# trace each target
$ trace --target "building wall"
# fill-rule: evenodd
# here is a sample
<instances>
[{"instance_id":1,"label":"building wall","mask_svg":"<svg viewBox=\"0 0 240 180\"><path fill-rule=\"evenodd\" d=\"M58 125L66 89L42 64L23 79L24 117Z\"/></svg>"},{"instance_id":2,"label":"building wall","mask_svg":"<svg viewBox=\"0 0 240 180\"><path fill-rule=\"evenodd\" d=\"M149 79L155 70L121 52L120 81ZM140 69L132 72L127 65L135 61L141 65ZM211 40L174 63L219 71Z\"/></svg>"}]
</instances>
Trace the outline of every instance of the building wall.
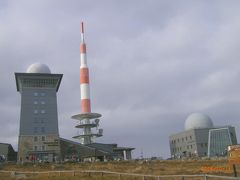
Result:
<instances>
[{"instance_id":1,"label":"building wall","mask_svg":"<svg viewBox=\"0 0 240 180\"><path fill-rule=\"evenodd\" d=\"M58 127L57 104L56 93L55 89L51 89L23 88L22 92L21 93L21 103L20 126L20 135L41 134L58 134Z\"/></svg>"},{"instance_id":2,"label":"building wall","mask_svg":"<svg viewBox=\"0 0 240 180\"><path fill-rule=\"evenodd\" d=\"M18 154L18 160L24 161L28 160L29 156L33 156L38 159L44 158L46 160L48 155L51 162L54 158L60 157L59 133L58 126L57 101L56 92L61 79L62 75L52 74L40 74L22 73L20 74L16 73L17 88L20 92L21 96L21 102L20 125L19 137Z\"/></svg>"},{"instance_id":3,"label":"building wall","mask_svg":"<svg viewBox=\"0 0 240 180\"><path fill-rule=\"evenodd\" d=\"M40 135L25 135L19 136L18 159L20 161L29 161L29 157L32 156L33 156L37 159L35 160L41 160L43 155L51 157L48 159L43 159L50 162L53 161L53 156L57 161L60 157L60 153L59 136L55 134L44 134Z\"/></svg>"},{"instance_id":4,"label":"building wall","mask_svg":"<svg viewBox=\"0 0 240 180\"><path fill-rule=\"evenodd\" d=\"M209 130L214 132L218 129L216 128L205 128L201 129L194 129L186 131L171 135L169 138L171 157L176 158L180 158L185 156L187 157L192 156L196 156L200 157L207 156L207 155L211 156L213 155L209 155ZM232 144L230 144L230 140L226 143L225 144L225 149L228 145L237 144L237 140L235 131L235 127L227 126L228 130L229 130L229 134L225 135L227 137L231 137L231 140ZM221 132L220 134L214 136L214 138L212 134L212 140L215 144L216 145L212 145L210 149L216 153L213 149L217 149L217 147L212 147L215 146L219 146L219 144L221 144L223 140L223 135L221 138L220 136ZM219 150L216 150L222 152L224 148L221 146ZM226 132L224 133L221 134L226 134Z\"/></svg>"},{"instance_id":5,"label":"building wall","mask_svg":"<svg viewBox=\"0 0 240 180\"><path fill-rule=\"evenodd\" d=\"M197 148L196 151L197 149L197 154L199 157L206 156L207 156L208 146L208 138L209 128L204 128L206 129L195 129L196 143Z\"/></svg>"},{"instance_id":6,"label":"building wall","mask_svg":"<svg viewBox=\"0 0 240 180\"><path fill-rule=\"evenodd\" d=\"M237 144L236 134L235 132L235 128L230 126L225 127L216 129L211 129L209 132L209 140L208 155L209 157L218 156L223 156L227 155L227 148L229 145L233 145Z\"/></svg>"},{"instance_id":7,"label":"building wall","mask_svg":"<svg viewBox=\"0 0 240 180\"><path fill-rule=\"evenodd\" d=\"M6 161L16 161L17 157L17 153L15 152L13 148L10 144L0 143L0 155L4 155L4 156L6 159Z\"/></svg>"},{"instance_id":8,"label":"building wall","mask_svg":"<svg viewBox=\"0 0 240 180\"><path fill-rule=\"evenodd\" d=\"M169 142L170 146L171 156L176 158L194 156L206 156L207 154L208 131L210 129L191 129L193 130L184 131L170 136L169 138Z\"/></svg>"}]
</instances>

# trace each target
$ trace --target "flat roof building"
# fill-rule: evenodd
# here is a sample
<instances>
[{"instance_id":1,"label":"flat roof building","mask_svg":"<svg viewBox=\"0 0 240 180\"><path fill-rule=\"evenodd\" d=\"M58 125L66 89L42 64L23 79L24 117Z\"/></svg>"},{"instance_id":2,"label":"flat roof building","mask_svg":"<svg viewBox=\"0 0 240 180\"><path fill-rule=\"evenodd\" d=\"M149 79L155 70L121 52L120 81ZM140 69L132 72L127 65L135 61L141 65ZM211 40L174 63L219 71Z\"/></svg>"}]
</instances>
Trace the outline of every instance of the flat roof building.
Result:
<instances>
[{"instance_id":1,"label":"flat roof building","mask_svg":"<svg viewBox=\"0 0 240 180\"><path fill-rule=\"evenodd\" d=\"M226 155L228 145L232 145L237 144L236 134L235 132L235 128L231 126L218 127L214 127L212 120L206 115L198 113L193 113L186 119L185 124L185 131L178 133L170 135L169 139L171 158L194 157L202 157L207 156L211 157L215 156Z\"/></svg>"}]
</instances>

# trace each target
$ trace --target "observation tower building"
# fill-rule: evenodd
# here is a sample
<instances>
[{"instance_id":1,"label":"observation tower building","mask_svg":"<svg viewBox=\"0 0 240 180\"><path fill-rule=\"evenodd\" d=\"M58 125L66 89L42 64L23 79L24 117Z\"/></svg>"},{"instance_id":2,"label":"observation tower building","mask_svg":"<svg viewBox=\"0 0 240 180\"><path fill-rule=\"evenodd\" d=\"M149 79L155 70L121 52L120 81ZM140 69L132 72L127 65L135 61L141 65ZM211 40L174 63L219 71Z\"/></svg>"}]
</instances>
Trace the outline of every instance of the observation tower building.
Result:
<instances>
[{"instance_id":1,"label":"observation tower building","mask_svg":"<svg viewBox=\"0 0 240 180\"><path fill-rule=\"evenodd\" d=\"M17 90L21 96L20 128L19 132L18 151L18 161L22 162L26 161L45 160L50 162L58 159L60 155L59 135L58 124L57 102L57 98L56 94L58 91L61 81L63 74L52 74L48 66L39 63L35 63L28 68L26 73L15 73L15 75Z\"/></svg>"}]
</instances>

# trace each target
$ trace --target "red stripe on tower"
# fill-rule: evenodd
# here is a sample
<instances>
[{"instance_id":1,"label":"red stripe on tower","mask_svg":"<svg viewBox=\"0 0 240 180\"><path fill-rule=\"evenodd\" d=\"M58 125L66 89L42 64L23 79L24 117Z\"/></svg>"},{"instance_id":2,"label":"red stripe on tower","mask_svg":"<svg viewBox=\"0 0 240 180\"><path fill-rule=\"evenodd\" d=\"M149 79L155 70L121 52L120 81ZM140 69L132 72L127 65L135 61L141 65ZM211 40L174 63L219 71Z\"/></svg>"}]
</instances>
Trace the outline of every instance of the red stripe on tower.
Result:
<instances>
[{"instance_id":1,"label":"red stripe on tower","mask_svg":"<svg viewBox=\"0 0 240 180\"><path fill-rule=\"evenodd\" d=\"M91 111L90 94L89 77L89 71L87 65L86 47L86 45L84 41L84 26L82 21L81 26L81 35L80 52L80 83L81 101L81 107L82 113L90 113Z\"/></svg>"}]
</instances>

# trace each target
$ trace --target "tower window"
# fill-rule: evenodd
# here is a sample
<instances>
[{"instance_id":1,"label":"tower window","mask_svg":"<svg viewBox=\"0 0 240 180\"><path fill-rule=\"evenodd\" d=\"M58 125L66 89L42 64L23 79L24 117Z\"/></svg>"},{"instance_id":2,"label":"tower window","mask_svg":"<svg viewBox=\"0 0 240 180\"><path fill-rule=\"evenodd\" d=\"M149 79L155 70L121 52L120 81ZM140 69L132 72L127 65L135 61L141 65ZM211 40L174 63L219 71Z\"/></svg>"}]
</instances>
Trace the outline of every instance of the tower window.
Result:
<instances>
[{"instance_id":1,"label":"tower window","mask_svg":"<svg viewBox=\"0 0 240 180\"><path fill-rule=\"evenodd\" d=\"M45 101L41 101L41 104L44 105L45 103Z\"/></svg>"},{"instance_id":2,"label":"tower window","mask_svg":"<svg viewBox=\"0 0 240 180\"><path fill-rule=\"evenodd\" d=\"M37 142L38 141L38 137L36 136L34 136L34 142Z\"/></svg>"},{"instance_id":3,"label":"tower window","mask_svg":"<svg viewBox=\"0 0 240 180\"><path fill-rule=\"evenodd\" d=\"M41 127L41 132L44 133L45 131L45 127Z\"/></svg>"},{"instance_id":4,"label":"tower window","mask_svg":"<svg viewBox=\"0 0 240 180\"><path fill-rule=\"evenodd\" d=\"M45 139L45 136L42 136L42 141L45 141L46 137Z\"/></svg>"},{"instance_id":5,"label":"tower window","mask_svg":"<svg viewBox=\"0 0 240 180\"><path fill-rule=\"evenodd\" d=\"M44 123L45 121L46 120L42 118L41 121L41 123Z\"/></svg>"},{"instance_id":6,"label":"tower window","mask_svg":"<svg viewBox=\"0 0 240 180\"><path fill-rule=\"evenodd\" d=\"M37 133L38 132L38 128L36 127L34 127L34 133Z\"/></svg>"},{"instance_id":7,"label":"tower window","mask_svg":"<svg viewBox=\"0 0 240 180\"><path fill-rule=\"evenodd\" d=\"M47 94L45 93L41 93L41 96L45 96Z\"/></svg>"},{"instance_id":8,"label":"tower window","mask_svg":"<svg viewBox=\"0 0 240 180\"><path fill-rule=\"evenodd\" d=\"M38 93L36 92L34 92L34 96L38 96Z\"/></svg>"},{"instance_id":9,"label":"tower window","mask_svg":"<svg viewBox=\"0 0 240 180\"><path fill-rule=\"evenodd\" d=\"M41 114L45 114L47 112L45 110L41 110Z\"/></svg>"},{"instance_id":10,"label":"tower window","mask_svg":"<svg viewBox=\"0 0 240 180\"><path fill-rule=\"evenodd\" d=\"M34 118L34 123L38 123L38 119L36 118Z\"/></svg>"},{"instance_id":11,"label":"tower window","mask_svg":"<svg viewBox=\"0 0 240 180\"><path fill-rule=\"evenodd\" d=\"M34 114L37 114L38 112L39 111L35 109L34 112Z\"/></svg>"},{"instance_id":12,"label":"tower window","mask_svg":"<svg viewBox=\"0 0 240 180\"><path fill-rule=\"evenodd\" d=\"M34 103L36 106L38 103L38 101L35 100Z\"/></svg>"}]
</instances>

